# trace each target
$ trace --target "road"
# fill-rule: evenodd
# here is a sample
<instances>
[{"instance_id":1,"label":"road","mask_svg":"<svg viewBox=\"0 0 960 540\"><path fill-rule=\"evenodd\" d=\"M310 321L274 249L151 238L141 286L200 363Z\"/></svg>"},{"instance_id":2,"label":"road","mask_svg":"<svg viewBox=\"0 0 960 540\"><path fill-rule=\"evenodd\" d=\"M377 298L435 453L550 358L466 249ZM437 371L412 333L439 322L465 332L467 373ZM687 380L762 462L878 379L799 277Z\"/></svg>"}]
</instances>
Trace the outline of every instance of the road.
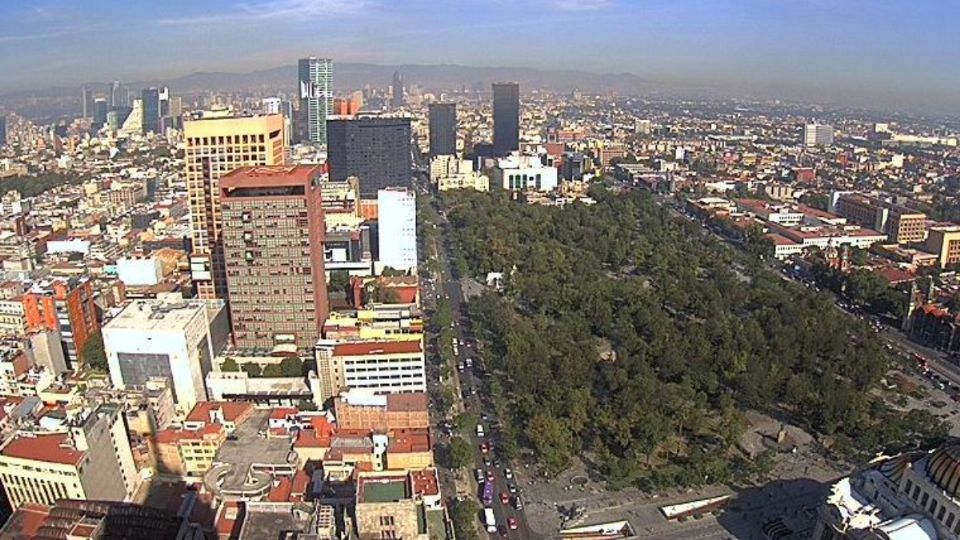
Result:
<instances>
[{"instance_id":1,"label":"road","mask_svg":"<svg viewBox=\"0 0 960 540\"><path fill-rule=\"evenodd\" d=\"M437 247L440 257L441 269L425 294L431 302L436 302L441 294L448 301L454 316L454 334L459 343L456 364L465 368L458 371L459 389L465 410L482 418L485 436L478 437L474 428L463 434L474 450L475 467L470 471L481 469L485 476L493 475L495 488L494 500L492 506L499 531L489 537L538 540L541 536L530 529L523 511L514 508L514 501L518 497L522 500L522 488L517 478L507 479L504 471L512 465L501 461L497 458L498 439L496 430L492 428L497 422L489 395L486 380L483 376L483 360L477 353L465 307L463 292L460 281L452 274L450 248L446 241L440 241ZM440 230L442 239L449 239L449 223L441 216ZM426 195L427 184L421 176L418 188L422 196ZM510 530L506 526L511 518L516 521L517 530ZM490 447L486 455L480 451L481 442ZM474 496L479 500L479 486L471 482L474 487ZM468 369L464 366L469 357L473 362L473 369ZM433 199L435 211L441 211L437 201ZM518 491L517 495L510 494L511 485ZM478 523L478 530L486 529L483 523ZM501 495L508 496L505 504L501 499ZM452 476L452 472L448 471L444 476ZM438 336L428 336L432 341Z\"/></svg>"}]
</instances>

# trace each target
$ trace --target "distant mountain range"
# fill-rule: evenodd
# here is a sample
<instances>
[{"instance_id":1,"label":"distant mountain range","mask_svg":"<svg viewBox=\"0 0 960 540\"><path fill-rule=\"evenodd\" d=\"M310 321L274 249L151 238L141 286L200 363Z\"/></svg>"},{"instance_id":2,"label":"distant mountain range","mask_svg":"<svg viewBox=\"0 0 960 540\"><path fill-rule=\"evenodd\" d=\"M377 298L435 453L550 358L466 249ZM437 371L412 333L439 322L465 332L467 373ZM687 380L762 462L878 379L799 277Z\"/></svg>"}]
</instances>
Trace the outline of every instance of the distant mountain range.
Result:
<instances>
[{"instance_id":1,"label":"distant mountain range","mask_svg":"<svg viewBox=\"0 0 960 540\"><path fill-rule=\"evenodd\" d=\"M406 86L416 85L426 89L489 89L491 83L501 81L518 81L522 87L564 91L570 91L576 88L589 92L633 92L652 91L655 87L664 88L631 73L599 74L573 70L541 70L529 68L477 67L450 64L436 65L381 65L361 63L334 63L334 87L338 90L360 89L365 86L384 87L390 84L394 72L399 71L403 74ZM272 90L287 87L291 91L296 87L297 65L286 65L280 67L244 73L200 72L165 81L140 81L129 84L134 87L164 84L175 93L191 93L204 90Z\"/></svg>"}]
</instances>

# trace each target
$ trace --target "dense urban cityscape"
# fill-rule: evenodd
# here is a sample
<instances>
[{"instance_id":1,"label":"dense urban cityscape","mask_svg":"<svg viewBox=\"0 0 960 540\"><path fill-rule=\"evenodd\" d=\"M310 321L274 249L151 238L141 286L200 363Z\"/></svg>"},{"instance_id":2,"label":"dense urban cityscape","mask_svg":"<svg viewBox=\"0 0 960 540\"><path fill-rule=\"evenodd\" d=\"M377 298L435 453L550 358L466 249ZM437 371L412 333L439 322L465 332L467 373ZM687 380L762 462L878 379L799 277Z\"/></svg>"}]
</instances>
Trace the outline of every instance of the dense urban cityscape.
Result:
<instances>
[{"instance_id":1,"label":"dense urban cityscape","mask_svg":"<svg viewBox=\"0 0 960 540\"><path fill-rule=\"evenodd\" d=\"M341 63L313 46L284 68L254 75L207 74L142 82L111 80L0 94L0 539L474 540L479 539L960 539L960 118L903 108L835 105L791 99L632 91L542 71L348 64L353 84L340 84ZM614 2L557 2L584 16Z\"/></svg>"}]
</instances>

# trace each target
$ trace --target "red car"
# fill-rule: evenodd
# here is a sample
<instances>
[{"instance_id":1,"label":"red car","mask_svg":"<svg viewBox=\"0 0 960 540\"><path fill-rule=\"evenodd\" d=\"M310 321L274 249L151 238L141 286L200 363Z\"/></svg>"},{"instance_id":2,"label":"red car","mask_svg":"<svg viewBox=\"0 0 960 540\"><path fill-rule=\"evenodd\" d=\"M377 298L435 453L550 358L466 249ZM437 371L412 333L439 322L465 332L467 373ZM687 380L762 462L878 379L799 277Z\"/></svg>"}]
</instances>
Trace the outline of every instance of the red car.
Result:
<instances>
[{"instance_id":1,"label":"red car","mask_svg":"<svg viewBox=\"0 0 960 540\"><path fill-rule=\"evenodd\" d=\"M501 503L505 505L510 503L510 496L508 492L501 492L500 495L500 499Z\"/></svg>"},{"instance_id":2,"label":"red car","mask_svg":"<svg viewBox=\"0 0 960 540\"><path fill-rule=\"evenodd\" d=\"M519 526L518 520L515 518L509 518L508 522L508 526L510 530L517 530Z\"/></svg>"},{"instance_id":3,"label":"red car","mask_svg":"<svg viewBox=\"0 0 960 540\"><path fill-rule=\"evenodd\" d=\"M479 448L481 453L484 454L488 453L489 450L489 446L485 443L480 443Z\"/></svg>"},{"instance_id":4,"label":"red car","mask_svg":"<svg viewBox=\"0 0 960 540\"><path fill-rule=\"evenodd\" d=\"M488 469L486 472L486 478L488 482L493 482L495 477L493 470Z\"/></svg>"}]
</instances>

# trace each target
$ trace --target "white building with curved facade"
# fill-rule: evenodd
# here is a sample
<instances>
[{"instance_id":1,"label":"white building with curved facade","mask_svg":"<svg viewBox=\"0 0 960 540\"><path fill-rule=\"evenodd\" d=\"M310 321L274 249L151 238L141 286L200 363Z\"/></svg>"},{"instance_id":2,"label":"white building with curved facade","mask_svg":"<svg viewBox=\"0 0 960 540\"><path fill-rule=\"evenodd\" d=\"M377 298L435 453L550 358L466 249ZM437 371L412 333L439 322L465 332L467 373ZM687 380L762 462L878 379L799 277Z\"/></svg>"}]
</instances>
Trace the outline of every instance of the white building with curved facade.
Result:
<instances>
[{"instance_id":1,"label":"white building with curved facade","mask_svg":"<svg viewBox=\"0 0 960 540\"><path fill-rule=\"evenodd\" d=\"M819 513L819 519L812 536L812 540L856 539L883 540L960 540L960 440L951 440L934 451L910 453L887 459L877 460L867 467L835 483Z\"/></svg>"}]
</instances>

